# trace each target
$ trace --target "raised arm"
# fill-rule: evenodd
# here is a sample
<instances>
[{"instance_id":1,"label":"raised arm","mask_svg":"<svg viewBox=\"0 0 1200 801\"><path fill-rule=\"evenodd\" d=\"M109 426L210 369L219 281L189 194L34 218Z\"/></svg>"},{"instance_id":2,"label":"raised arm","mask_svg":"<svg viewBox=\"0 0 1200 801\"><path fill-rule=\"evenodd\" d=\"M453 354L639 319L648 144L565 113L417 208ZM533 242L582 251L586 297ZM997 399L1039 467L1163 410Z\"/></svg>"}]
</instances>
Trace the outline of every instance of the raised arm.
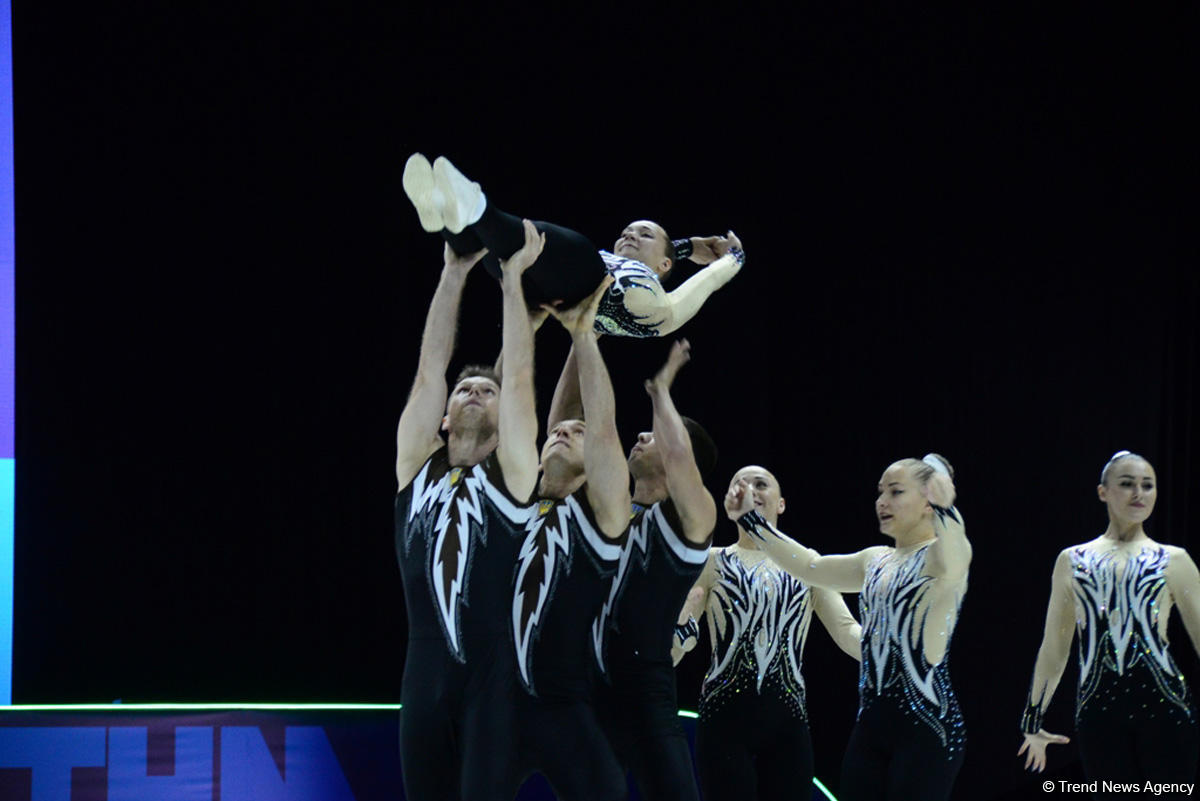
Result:
<instances>
[{"instance_id":1,"label":"raised arm","mask_svg":"<svg viewBox=\"0 0 1200 801\"><path fill-rule=\"evenodd\" d=\"M1068 550L1059 554L1054 567L1050 599L1046 617L1043 640L1038 652L1028 700L1021 724L1025 739L1017 755L1026 754L1025 767L1038 772L1043 771L1046 765L1046 749L1048 745L1069 742L1068 737L1049 733L1042 728L1042 717L1052 698L1068 661L1074 626L1074 603L1071 586L1071 566Z\"/></svg>"},{"instance_id":2,"label":"raised arm","mask_svg":"<svg viewBox=\"0 0 1200 801\"><path fill-rule=\"evenodd\" d=\"M690 358L690 344L684 339L673 344L666 363L652 379L645 383L652 402L654 439L663 459L668 492L683 525L683 534L691 543L702 544L707 542L715 526L716 520L715 501L704 485L702 477L696 463L689 435L671 397L670 387L679 370Z\"/></svg>"},{"instance_id":3,"label":"raised arm","mask_svg":"<svg viewBox=\"0 0 1200 801\"><path fill-rule=\"evenodd\" d=\"M711 294L726 284L739 272L745 261L740 242L731 230L727 236L728 244L723 255L690 277L666 296L666 308L662 322L658 329L659 335L666 335L680 328L694 316Z\"/></svg>"},{"instance_id":4,"label":"raised arm","mask_svg":"<svg viewBox=\"0 0 1200 801\"><path fill-rule=\"evenodd\" d=\"M955 579L965 577L972 557L972 548L965 534L965 526L961 515L953 506L955 495L954 485L941 460L932 454L925 457L925 462L932 465L936 462L935 471L923 487L926 499L934 510L933 526L938 539L927 551L927 574L940 578Z\"/></svg>"},{"instance_id":5,"label":"raised arm","mask_svg":"<svg viewBox=\"0 0 1200 801\"><path fill-rule=\"evenodd\" d=\"M580 397L579 374L573 345L570 350L555 388L548 416L546 430L550 430L560 422L564 420L583 419L583 409Z\"/></svg>"},{"instance_id":6,"label":"raised arm","mask_svg":"<svg viewBox=\"0 0 1200 801\"><path fill-rule=\"evenodd\" d=\"M765 518L754 509L752 493L747 483L742 479L730 487L724 503L727 516L755 539L759 549L763 551L785 571L811 586L827 588L839 592L860 592L865 578L866 563L883 546L865 549L853 554L824 556L792 539L767 522Z\"/></svg>"},{"instance_id":7,"label":"raised arm","mask_svg":"<svg viewBox=\"0 0 1200 801\"><path fill-rule=\"evenodd\" d=\"M400 488L406 486L415 476L424 462L442 443L439 433L448 394L445 375L453 350L461 295L469 270L487 253L486 249L467 256L458 256L447 243L444 252L445 263L426 318L416 376L397 428L397 452L396 473Z\"/></svg>"},{"instance_id":8,"label":"raised arm","mask_svg":"<svg viewBox=\"0 0 1200 801\"><path fill-rule=\"evenodd\" d=\"M686 653L694 649L698 641L699 623L707 606L708 596L715 581L716 573L715 560L718 549L710 549L708 560L696 583L689 592L677 619L676 633L673 638L671 652L673 664L677 665Z\"/></svg>"},{"instance_id":9,"label":"raised arm","mask_svg":"<svg viewBox=\"0 0 1200 801\"><path fill-rule=\"evenodd\" d=\"M536 442L538 431L533 382L533 326L527 310L522 285L522 274L537 258L544 246L546 236L538 233L532 222L524 220L525 244L508 260L501 262L503 303L502 359L504 370L500 388L497 457L509 491L517 500L526 501L533 492L537 479L539 457Z\"/></svg>"},{"instance_id":10,"label":"raised arm","mask_svg":"<svg viewBox=\"0 0 1200 801\"><path fill-rule=\"evenodd\" d=\"M548 316L548 312L544 309L531 309L529 312L529 320L531 327L532 334L535 335ZM502 348L494 364L493 368L498 376L503 376L503 362L504 356Z\"/></svg>"},{"instance_id":11,"label":"raised arm","mask_svg":"<svg viewBox=\"0 0 1200 801\"><path fill-rule=\"evenodd\" d=\"M610 539L618 539L628 527L631 504L628 473L615 422L615 400L608 372L601 356L593 327L597 306L613 280L609 275L594 294L569 311L550 310L571 334L579 372L581 398L586 422L584 446L587 498L603 534Z\"/></svg>"},{"instance_id":12,"label":"raised arm","mask_svg":"<svg viewBox=\"0 0 1200 801\"><path fill-rule=\"evenodd\" d=\"M1170 558L1166 575L1168 587L1194 649L1200 656L1200 571L1186 550L1170 546Z\"/></svg>"},{"instance_id":13,"label":"raised arm","mask_svg":"<svg viewBox=\"0 0 1200 801\"><path fill-rule=\"evenodd\" d=\"M857 661L861 662L861 625L854 617L841 594L828 589L813 587L809 589L812 594L815 613L838 647Z\"/></svg>"}]
</instances>

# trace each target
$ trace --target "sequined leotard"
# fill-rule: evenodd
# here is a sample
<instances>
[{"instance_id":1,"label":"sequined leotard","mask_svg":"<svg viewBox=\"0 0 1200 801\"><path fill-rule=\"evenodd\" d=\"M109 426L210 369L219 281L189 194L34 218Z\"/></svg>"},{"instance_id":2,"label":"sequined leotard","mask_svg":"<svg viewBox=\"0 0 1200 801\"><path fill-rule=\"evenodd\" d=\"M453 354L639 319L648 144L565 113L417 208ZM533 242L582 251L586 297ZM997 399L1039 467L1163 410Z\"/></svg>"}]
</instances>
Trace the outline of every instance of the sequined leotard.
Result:
<instances>
[{"instance_id":1,"label":"sequined leotard","mask_svg":"<svg viewBox=\"0 0 1200 801\"><path fill-rule=\"evenodd\" d=\"M930 543L902 558L893 553L881 554L869 563L860 600L863 646L860 679L860 717L878 703L891 703L934 733L949 759L962 751L965 743L965 729L957 700L951 685L948 667L948 653L934 666L927 662L924 646L924 626L929 612L924 596L933 578L923 575ZM947 623L949 637L957 619L949 619Z\"/></svg>"},{"instance_id":2,"label":"sequined leotard","mask_svg":"<svg viewBox=\"0 0 1200 801\"><path fill-rule=\"evenodd\" d=\"M721 550L716 556L717 581L711 591L707 612L713 647L710 666L701 689L700 712L702 719L743 691L774 694L800 720L806 719L804 682L801 673L802 651L811 620L811 595L808 587L765 558L748 564L735 550Z\"/></svg>"},{"instance_id":3,"label":"sequined leotard","mask_svg":"<svg viewBox=\"0 0 1200 801\"><path fill-rule=\"evenodd\" d=\"M1128 782L1192 782L1196 772L1198 744L1197 719L1187 683L1169 653L1165 628L1172 604L1166 576L1171 551L1153 542L1133 553L1080 546L1067 550L1076 616L1079 670L1075 717L1082 757L1088 778ZM1049 699L1030 699L1022 723L1023 731L1036 734Z\"/></svg>"},{"instance_id":4,"label":"sequined leotard","mask_svg":"<svg viewBox=\"0 0 1200 801\"><path fill-rule=\"evenodd\" d=\"M557 302L570 307L592 293L607 274L615 278L601 302L595 320L595 331L603 334L641 338L663 336L674 331L694 317L708 297L738 273L746 258L740 249L732 250L699 270L669 293L654 270L644 263L595 248L589 240L573 230L547 222L535 221L536 228L547 236L545 247L535 263L522 276L524 295L529 305ZM522 219L497 209L489 201L482 217L459 234L442 233L455 251L462 254L472 253L486 246L491 250L481 264L497 281L503 276L498 262L513 255L524 243Z\"/></svg>"},{"instance_id":5,"label":"sequined leotard","mask_svg":"<svg viewBox=\"0 0 1200 801\"><path fill-rule=\"evenodd\" d=\"M712 646L712 659L701 690L696 750L702 793L706 801L745 799L747 776L757 784L759 798L794 798L798 787L810 787L813 774L811 741L807 723L804 680L801 673L802 655L817 596L830 591L814 590L781 569L761 552L731 548L713 551L715 575L706 610Z\"/></svg>"},{"instance_id":6,"label":"sequined leotard","mask_svg":"<svg viewBox=\"0 0 1200 801\"><path fill-rule=\"evenodd\" d=\"M967 584L966 573L956 578L941 578L928 574L931 541L907 553L897 549L883 549L867 563L860 603L862 630L862 655L859 714L843 762L841 799L922 799L928 801L948 798L964 757L965 727L948 671L950 641ZM926 653L928 626L940 625L945 637L945 651L936 664L930 664ZM962 526L956 510L936 508L939 537L945 536L944 526Z\"/></svg>"},{"instance_id":7,"label":"sequined leotard","mask_svg":"<svg viewBox=\"0 0 1200 801\"><path fill-rule=\"evenodd\" d=\"M1147 716L1176 713L1181 719L1190 719L1194 714L1187 685L1170 655L1160 624L1160 601L1166 582L1165 574L1169 558L1166 548L1158 546L1129 557L1121 571L1112 553L1098 554L1085 548L1078 548L1070 552L1077 611L1080 676L1076 712L1077 720L1087 715L1090 706L1112 704L1119 686L1129 677L1148 686L1157 696L1163 712L1147 707Z\"/></svg>"}]
</instances>

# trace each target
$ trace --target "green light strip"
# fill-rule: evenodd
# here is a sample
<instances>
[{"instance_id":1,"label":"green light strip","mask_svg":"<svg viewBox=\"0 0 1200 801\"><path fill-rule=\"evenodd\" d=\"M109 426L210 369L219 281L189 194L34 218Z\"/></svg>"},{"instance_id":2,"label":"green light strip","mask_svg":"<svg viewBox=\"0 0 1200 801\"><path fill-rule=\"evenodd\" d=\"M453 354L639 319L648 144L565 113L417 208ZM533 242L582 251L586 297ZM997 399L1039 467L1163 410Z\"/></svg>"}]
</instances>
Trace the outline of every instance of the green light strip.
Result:
<instances>
[{"instance_id":1,"label":"green light strip","mask_svg":"<svg viewBox=\"0 0 1200 801\"><path fill-rule=\"evenodd\" d=\"M813 781L814 785L820 790L829 801L837 801L837 799L821 781L814 776Z\"/></svg>"}]
</instances>

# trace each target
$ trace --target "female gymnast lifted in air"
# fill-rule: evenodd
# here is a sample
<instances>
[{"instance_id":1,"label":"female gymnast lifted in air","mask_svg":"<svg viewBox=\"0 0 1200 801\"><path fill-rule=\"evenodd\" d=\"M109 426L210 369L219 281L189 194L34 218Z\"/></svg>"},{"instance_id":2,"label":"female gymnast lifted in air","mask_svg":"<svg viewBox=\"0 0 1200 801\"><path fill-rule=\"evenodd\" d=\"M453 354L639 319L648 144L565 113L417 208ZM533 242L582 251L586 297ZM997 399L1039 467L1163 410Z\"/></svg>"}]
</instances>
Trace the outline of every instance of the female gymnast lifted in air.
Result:
<instances>
[{"instance_id":1,"label":"female gymnast lifted in air","mask_svg":"<svg viewBox=\"0 0 1200 801\"><path fill-rule=\"evenodd\" d=\"M588 239L571 229L535 220L536 228L546 235L545 250L524 276L524 292L531 309L547 303L569 308L594 292L608 273L615 279L600 304L594 326L598 333L635 337L654 337L671 333L691 319L710 295L737 274L745 260L741 244L731 230L723 237L696 237L672 242L659 224L644 219L627 225L610 252L597 249ZM442 234L456 254L469 254L487 247L489 254L482 264L499 281L499 261L508 258L525 244L521 219L493 207L477 183L470 181L443 156L431 163L417 152L407 160L403 178L404 190L416 209L423 229ZM681 257L706 266L669 293L661 283Z\"/></svg>"}]
</instances>

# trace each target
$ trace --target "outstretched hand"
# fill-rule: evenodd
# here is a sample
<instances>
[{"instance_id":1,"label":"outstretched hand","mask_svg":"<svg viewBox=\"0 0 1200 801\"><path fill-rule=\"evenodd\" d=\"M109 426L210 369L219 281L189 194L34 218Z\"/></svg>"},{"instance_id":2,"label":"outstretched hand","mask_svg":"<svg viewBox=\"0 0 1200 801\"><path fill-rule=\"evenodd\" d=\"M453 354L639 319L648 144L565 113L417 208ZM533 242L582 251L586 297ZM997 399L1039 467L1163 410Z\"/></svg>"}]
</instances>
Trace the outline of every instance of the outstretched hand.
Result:
<instances>
[{"instance_id":1,"label":"outstretched hand","mask_svg":"<svg viewBox=\"0 0 1200 801\"><path fill-rule=\"evenodd\" d=\"M471 254L459 255L447 242L444 247L444 270L465 274L488 253L488 249L484 248Z\"/></svg>"},{"instance_id":2,"label":"outstretched hand","mask_svg":"<svg viewBox=\"0 0 1200 801\"><path fill-rule=\"evenodd\" d=\"M653 378L645 381L645 388L652 398L659 393L668 392L681 367L690 360L690 344L685 338L673 343L666 362L660 369Z\"/></svg>"},{"instance_id":3,"label":"outstretched hand","mask_svg":"<svg viewBox=\"0 0 1200 801\"><path fill-rule=\"evenodd\" d=\"M549 305L544 305L541 307L552 316L574 337L593 332L596 313L601 300L607 292L614 279L611 274L606 276L597 289L588 297L569 309L561 310Z\"/></svg>"},{"instance_id":4,"label":"outstretched hand","mask_svg":"<svg viewBox=\"0 0 1200 801\"><path fill-rule=\"evenodd\" d=\"M724 506L728 519L736 521L754 508L754 501L753 492L747 480L740 479L728 489L724 501Z\"/></svg>"},{"instance_id":5,"label":"outstretched hand","mask_svg":"<svg viewBox=\"0 0 1200 801\"><path fill-rule=\"evenodd\" d=\"M514 272L519 276L535 262L545 246L545 234L538 232L532 221L525 219L523 224L525 239L523 246L506 260L501 260L500 264L502 273L507 274Z\"/></svg>"},{"instance_id":6,"label":"outstretched hand","mask_svg":"<svg viewBox=\"0 0 1200 801\"><path fill-rule=\"evenodd\" d=\"M742 249L741 242L731 229L725 236L694 237L691 239L693 250L690 259L698 264L706 265L714 261L727 253L733 248Z\"/></svg>"},{"instance_id":7,"label":"outstretched hand","mask_svg":"<svg viewBox=\"0 0 1200 801\"><path fill-rule=\"evenodd\" d=\"M946 474L939 472L935 472L930 477L923 488L923 492L926 499L931 505L942 508L948 508L953 505L956 495L956 491L952 479Z\"/></svg>"},{"instance_id":8,"label":"outstretched hand","mask_svg":"<svg viewBox=\"0 0 1200 801\"><path fill-rule=\"evenodd\" d=\"M1053 734L1040 728L1037 734L1025 734L1023 743L1016 756L1026 755L1024 768L1039 773L1044 771L1047 762L1046 753L1047 746L1053 744L1066 744L1070 742L1069 738L1063 735Z\"/></svg>"}]
</instances>

